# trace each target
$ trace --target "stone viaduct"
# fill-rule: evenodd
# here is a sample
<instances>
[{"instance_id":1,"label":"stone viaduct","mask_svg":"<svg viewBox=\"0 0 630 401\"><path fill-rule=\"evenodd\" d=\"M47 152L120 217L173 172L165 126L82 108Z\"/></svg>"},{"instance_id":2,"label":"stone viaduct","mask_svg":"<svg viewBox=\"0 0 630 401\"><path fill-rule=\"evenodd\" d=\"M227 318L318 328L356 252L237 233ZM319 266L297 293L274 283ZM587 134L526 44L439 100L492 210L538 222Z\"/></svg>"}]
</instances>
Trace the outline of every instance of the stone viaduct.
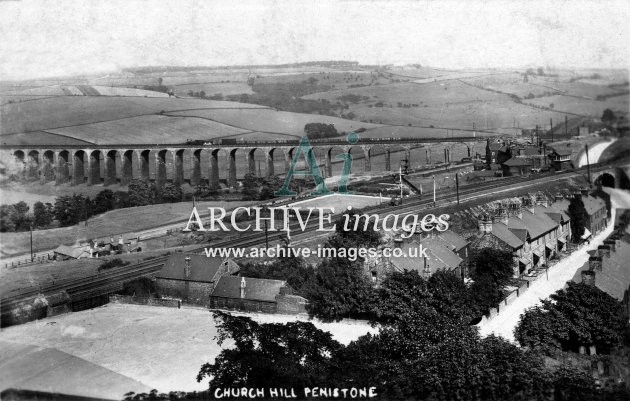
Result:
<instances>
[{"instance_id":1,"label":"stone viaduct","mask_svg":"<svg viewBox=\"0 0 630 401\"><path fill-rule=\"evenodd\" d=\"M90 185L102 184L107 185L118 183L125 185L132 179L153 180L158 187L169 181L179 184L186 182L196 186L204 180L214 187L218 187L220 178L225 172L220 171L219 154L227 158L227 186L237 187L237 158L246 156L247 170L256 176L255 151L261 151L265 158L264 175L268 177L288 171L292 159L298 145L298 141L240 142L230 144L210 143L199 144L127 145L54 145L24 146L1 145L0 149L11 152L25 179L37 179L42 183L53 181L57 184L68 183L75 185L86 183ZM341 140L315 140L311 142L312 149L323 156L323 172L327 177L332 175L332 166L337 153L353 153L355 159L363 158L363 171L371 172L371 159L376 152L385 156L385 171L392 171L391 154L394 148L404 150L407 160L412 149L429 143L450 142L450 148L444 149L444 162L451 162L450 153L453 146L465 146L470 157L474 145L485 140L481 137L465 138L413 139L364 139L353 145ZM274 171L274 161L278 156L284 159L284 172ZM427 162L431 161L430 149L427 149ZM443 155L437 155L436 160L441 160ZM316 157L311 152L308 157Z\"/></svg>"}]
</instances>

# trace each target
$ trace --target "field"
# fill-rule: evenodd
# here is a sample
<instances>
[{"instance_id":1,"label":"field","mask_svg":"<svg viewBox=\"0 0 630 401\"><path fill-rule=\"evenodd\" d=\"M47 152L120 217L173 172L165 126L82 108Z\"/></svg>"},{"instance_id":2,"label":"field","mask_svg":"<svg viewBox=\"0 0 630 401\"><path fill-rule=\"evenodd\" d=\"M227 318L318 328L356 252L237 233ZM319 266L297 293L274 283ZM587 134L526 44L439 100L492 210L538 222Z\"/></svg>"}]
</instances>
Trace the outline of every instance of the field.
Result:
<instances>
[{"instance_id":1,"label":"field","mask_svg":"<svg viewBox=\"0 0 630 401\"><path fill-rule=\"evenodd\" d=\"M432 126L442 128L472 130L473 126L478 130L490 130L495 131L501 128L526 127L545 124L552 118L559 122L563 115L557 112L542 110L514 102L509 95L490 91L474 87L458 80L442 82L432 82L424 84L408 83L399 83L388 85L366 87L308 95L306 99L325 99L331 102L339 101L342 96L351 94L369 100L361 100L354 103L348 102L349 108L360 120L384 124L399 124L426 127Z\"/></svg>"},{"instance_id":2,"label":"field","mask_svg":"<svg viewBox=\"0 0 630 401\"><path fill-rule=\"evenodd\" d=\"M37 230L33 231L34 252L52 249L62 244L71 245L80 240L84 240L112 236L117 237L118 234L135 233L161 225L188 219L192 210L192 202L180 202L182 203L163 204L113 210L89 219L88 225L80 224L75 226L43 230ZM4 256L28 252L30 244L30 232L20 232L18 233L0 233L0 255ZM208 215L207 207L213 206L218 207L224 207L229 210L239 206L251 204L253 202L232 202L208 201L196 203L201 216Z\"/></svg>"},{"instance_id":3,"label":"field","mask_svg":"<svg viewBox=\"0 0 630 401\"><path fill-rule=\"evenodd\" d=\"M189 91L196 92L204 91L206 96L219 95L220 94L224 96L243 94L253 94L252 88L245 83L247 82L202 82L200 83L190 83L173 86L177 95L182 96L186 96Z\"/></svg>"},{"instance_id":4,"label":"field","mask_svg":"<svg viewBox=\"0 0 630 401\"><path fill-rule=\"evenodd\" d=\"M16 104L3 105L0 110L0 134L4 134L43 130L80 125L146 115L156 114L162 111L175 111L210 108L259 108L263 106L238 103L195 99L159 98L131 97L80 96L70 96L68 97L50 98Z\"/></svg>"},{"instance_id":5,"label":"field","mask_svg":"<svg viewBox=\"0 0 630 401\"><path fill-rule=\"evenodd\" d=\"M209 140L219 137L228 136L232 137L248 132L244 130L202 118L187 118L163 115L148 115L116 120L99 123L47 130L48 132L97 144L127 144L148 143L146 144L184 142L189 139L194 140Z\"/></svg>"},{"instance_id":6,"label":"field","mask_svg":"<svg viewBox=\"0 0 630 401\"><path fill-rule=\"evenodd\" d=\"M197 383L195 379L202 364L213 361L222 349L216 342L217 328L211 312L204 308L173 308L133 305L110 304L103 307L44 319L5 329L0 334L0 340L34 344L58 349L135 379L161 392L178 391L198 391L207 389L208 381ZM369 332L374 333L378 331L362 321L346 320L334 323L324 323L313 319L314 326L331 333L334 339L345 344ZM284 323L297 320L309 320L304 316L253 314L252 318L261 323ZM226 342L223 347L229 347L232 343Z\"/></svg>"},{"instance_id":7,"label":"field","mask_svg":"<svg viewBox=\"0 0 630 401\"><path fill-rule=\"evenodd\" d=\"M525 103L541 107L547 107L559 111L568 112L580 115L589 116L599 118L605 109L609 108L618 113L628 112L628 96L622 96L609 98L605 101L601 101L577 97L561 95L550 96L524 100Z\"/></svg>"},{"instance_id":8,"label":"field","mask_svg":"<svg viewBox=\"0 0 630 401\"><path fill-rule=\"evenodd\" d=\"M281 133L300 136L303 135L305 123L318 122L330 124L334 124L336 128L339 132L344 131L348 132L362 127L367 128L377 127L378 125L358 122L335 117L277 111L270 109L250 109L246 110L242 109L208 109L173 112L168 112L169 115L198 117L205 118L225 124L244 129L266 133ZM260 139L265 139L262 135Z\"/></svg>"}]
</instances>

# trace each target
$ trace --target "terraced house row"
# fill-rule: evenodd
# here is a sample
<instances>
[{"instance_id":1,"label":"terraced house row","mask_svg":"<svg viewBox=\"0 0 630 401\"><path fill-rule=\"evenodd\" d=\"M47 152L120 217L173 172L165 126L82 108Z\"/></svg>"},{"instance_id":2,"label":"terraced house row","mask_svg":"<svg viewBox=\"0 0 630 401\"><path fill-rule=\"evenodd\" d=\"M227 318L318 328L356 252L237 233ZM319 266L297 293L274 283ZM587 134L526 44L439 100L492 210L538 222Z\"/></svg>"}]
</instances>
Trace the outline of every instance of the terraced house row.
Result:
<instances>
[{"instance_id":1,"label":"terraced house row","mask_svg":"<svg viewBox=\"0 0 630 401\"><path fill-rule=\"evenodd\" d=\"M471 243L471 248L479 249L488 247L508 251L512 253L514 261L514 277L530 274L532 270L548 266L550 260L555 258L559 253L567 250L567 246L572 239L570 219L568 212L569 200L563 197L557 198L551 203L544 197L539 197L523 204L519 207L499 209L494 216L486 214L479 219L479 231L476 238ZM572 196L580 198L585 206L587 217L585 225L585 231L579 241L586 241L606 227L608 214L606 204L603 199L591 196L586 188Z\"/></svg>"}]
</instances>

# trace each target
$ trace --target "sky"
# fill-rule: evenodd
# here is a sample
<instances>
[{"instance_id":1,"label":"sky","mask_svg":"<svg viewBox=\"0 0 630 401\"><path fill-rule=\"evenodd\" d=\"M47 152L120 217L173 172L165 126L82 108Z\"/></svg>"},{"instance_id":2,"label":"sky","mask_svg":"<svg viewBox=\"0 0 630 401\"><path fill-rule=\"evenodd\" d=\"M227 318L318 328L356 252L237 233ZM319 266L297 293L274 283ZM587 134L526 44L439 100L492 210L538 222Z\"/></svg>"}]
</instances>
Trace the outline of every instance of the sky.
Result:
<instances>
[{"instance_id":1,"label":"sky","mask_svg":"<svg viewBox=\"0 0 630 401\"><path fill-rule=\"evenodd\" d=\"M366 64L418 64L444 68L520 68L526 66L539 66L565 68L627 68L630 64L630 0L560 0L548 1L526 0L432 0L428 1L324 0L255 0L167 0L161 1L101 0L0 0L0 81L83 74L101 74L127 67L155 65L204 66L288 63L321 60L351 60Z\"/></svg>"}]
</instances>

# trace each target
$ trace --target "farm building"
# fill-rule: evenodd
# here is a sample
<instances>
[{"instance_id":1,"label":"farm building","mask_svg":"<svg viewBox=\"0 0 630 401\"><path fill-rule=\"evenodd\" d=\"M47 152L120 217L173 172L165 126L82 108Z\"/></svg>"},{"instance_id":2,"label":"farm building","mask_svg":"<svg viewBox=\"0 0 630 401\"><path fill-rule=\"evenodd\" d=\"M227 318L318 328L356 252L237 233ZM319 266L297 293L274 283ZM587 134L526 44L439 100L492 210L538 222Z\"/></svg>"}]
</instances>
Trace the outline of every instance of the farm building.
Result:
<instances>
[{"instance_id":1,"label":"farm building","mask_svg":"<svg viewBox=\"0 0 630 401\"><path fill-rule=\"evenodd\" d=\"M159 294L179 298L191 303L207 305L210 299L210 295L221 276L237 273L240 268L235 262L230 259L218 257L207 257L203 255L176 253L167 260L164 266L156 275L156 285Z\"/></svg>"},{"instance_id":2,"label":"farm building","mask_svg":"<svg viewBox=\"0 0 630 401\"><path fill-rule=\"evenodd\" d=\"M291 314L306 313L306 305L308 301L304 298L293 294L294 290L288 285L286 281L280 280L263 279L229 276L224 275L219 280L211 294L210 299L210 307L217 308L237 309L252 312L279 313Z\"/></svg>"},{"instance_id":3,"label":"farm building","mask_svg":"<svg viewBox=\"0 0 630 401\"><path fill-rule=\"evenodd\" d=\"M53 250L54 255L54 259L58 261L69 260L75 259L88 258L92 257L92 251L89 245L69 246L65 245L61 245Z\"/></svg>"}]
</instances>

